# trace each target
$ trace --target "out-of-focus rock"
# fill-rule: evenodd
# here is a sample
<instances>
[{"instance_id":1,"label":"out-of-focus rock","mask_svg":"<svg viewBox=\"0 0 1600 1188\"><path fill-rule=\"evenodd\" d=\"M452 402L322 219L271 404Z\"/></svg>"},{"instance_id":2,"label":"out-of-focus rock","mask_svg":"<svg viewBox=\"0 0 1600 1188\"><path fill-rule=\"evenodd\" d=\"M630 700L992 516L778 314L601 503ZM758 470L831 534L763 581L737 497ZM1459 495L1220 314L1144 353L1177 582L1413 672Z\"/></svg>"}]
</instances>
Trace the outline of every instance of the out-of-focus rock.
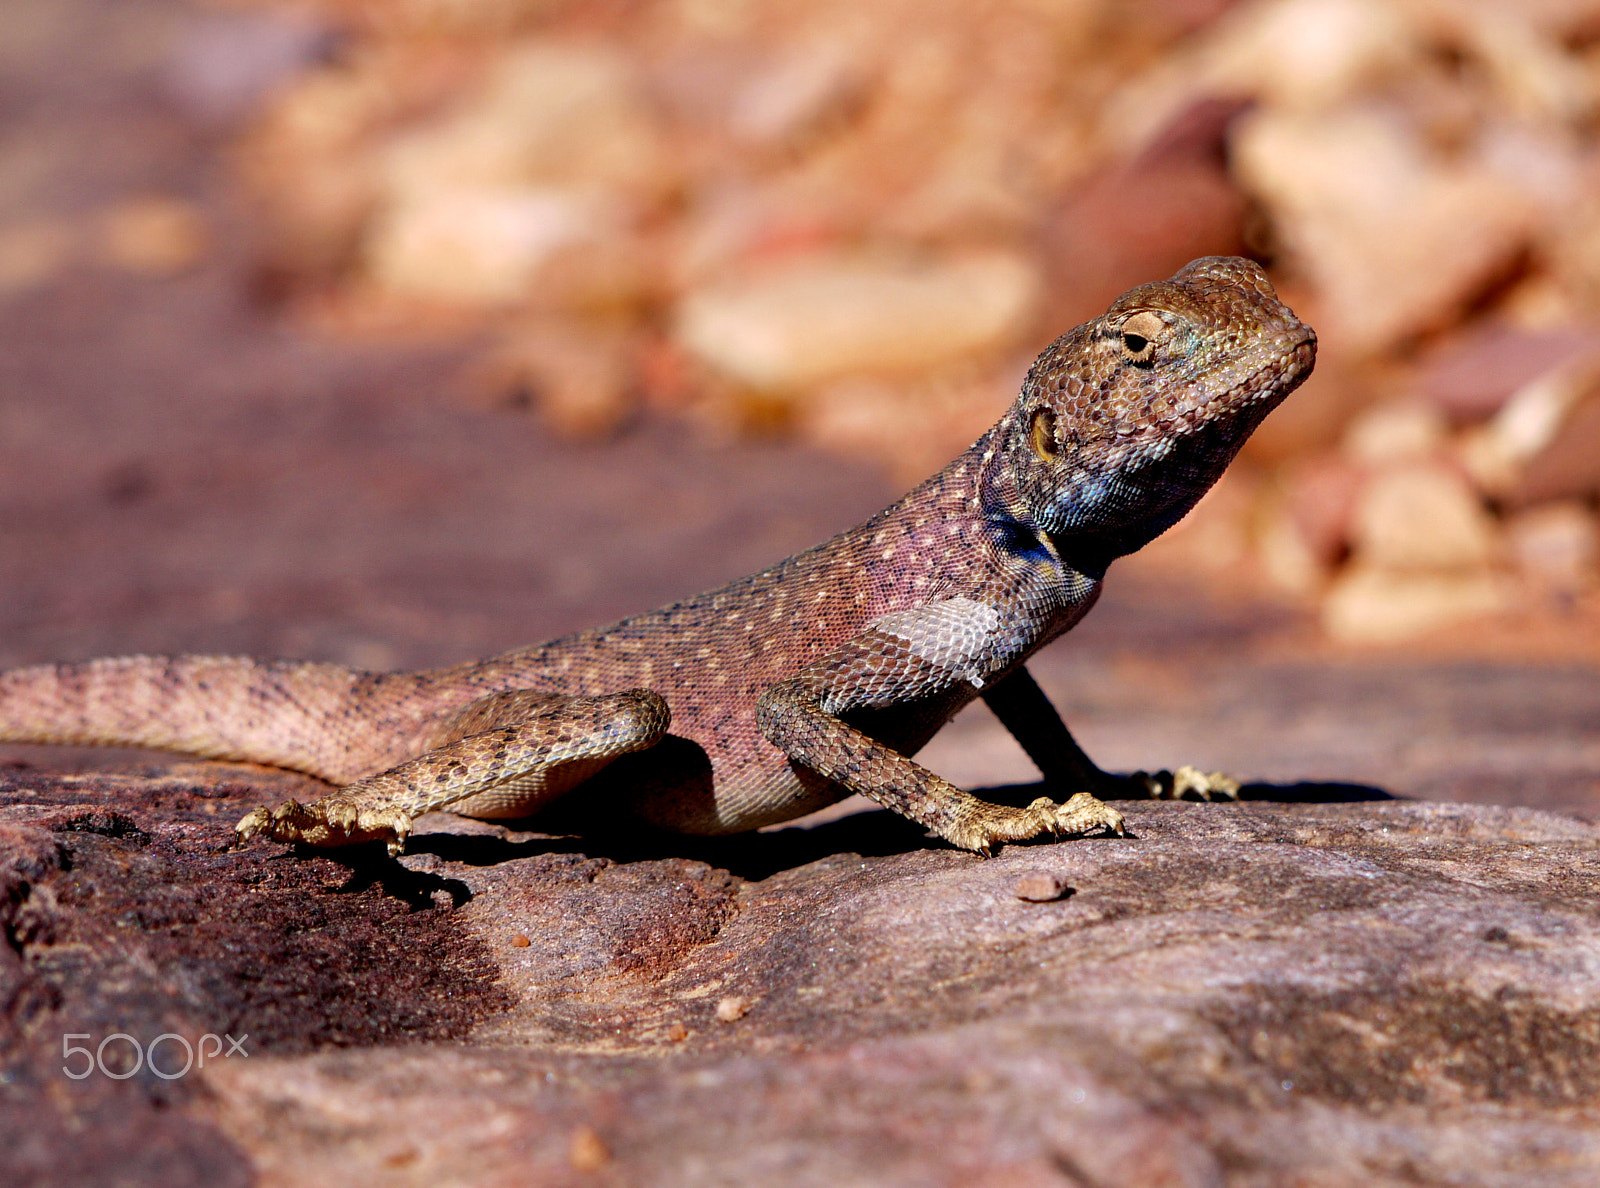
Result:
<instances>
[{"instance_id":1,"label":"out-of-focus rock","mask_svg":"<svg viewBox=\"0 0 1600 1188\"><path fill-rule=\"evenodd\" d=\"M620 234L616 221L570 192L549 188L440 188L398 205L379 217L372 229L365 254L366 269L374 282L385 290L406 297L478 305L512 304L528 296L541 270L561 249L598 243L607 233Z\"/></svg>"},{"instance_id":2,"label":"out-of-focus rock","mask_svg":"<svg viewBox=\"0 0 1600 1188\"><path fill-rule=\"evenodd\" d=\"M1192 574L1204 573L1223 578L1237 575L1248 561L1260 492L1259 478L1247 466L1230 469L1179 523L1119 565L1134 570L1148 567Z\"/></svg>"},{"instance_id":3,"label":"out-of-focus rock","mask_svg":"<svg viewBox=\"0 0 1600 1188\"><path fill-rule=\"evenodd\" d=\"M371 278L383 289L406 297L485 305L515 302L539 286L541 268L562 249L576 245L613 245L629 236L631 220L670 187L672 173L652 115L636 91L628 66L618 55L598 49L532 39L503 54L480 90L454 111L394 140L383 153L380 209L367 238L365 259Z\"/></svg>"},{"instance_id":4,"label":"out-of-focus rock","mask_svg":"<svg viewBox=\"0 0 1600 1188\"><path fill-rule=\"evenodd\" d=\"M1578 500L1564 500L1526 509L1507 518L1506 529L1509 550L1521 573L1540 586L1559 593L1575 593L1593 584L1600 566L1600 525L1593 510Z\"/></svg>"},{"instance_id":5,"label":"out-of-focus rock","mask_svg":"<svg viewBox=\"0 0 1600 1188\"><path fill-rule=\"evenodd\" d=\"M382 196L382 179L371 140L376 131L409 113L426 58L419 62L413 54L368 51L348 62L310 70L277 96L238 148L236 159L263 225L258 239L263 270L285 281L322 280L342 272L354 259L367 225Z\"/></svg>"},{"instance_id":6,"label":"out-of-focus rock","mask_svg":"<svg viewBox=\"0 0 1600 1188\"><path fill-rule=\"evenodd\" d=\"M1014 366L974 373L959 366L952 371L902 379L857 375L830 382L807 394L795 412L794 423L803 439L835 453L885 461L895 482L912 486L940 467L984 432L1014 397L1018 384Z\"/></svg>"},{"instance_id":7,"label":"out-of-focus rock","mask_svg":"<svg viewBox=\"0 0 1600 1188\"><path fill-rule=\"evenodd\" d=\"M27 292L50 280L69 264L77 248L79 237L75 229L63 219L45 217L0 226L0 297Z\"/></svg>"},{"instance_id":8,"label":"out-of-focus rock","mask_svg":"<svg viewBox=\"0 0 1600 1188\"><path fill-rule=\"evenodd\" d=\"M1301 597L1314 593L1326 578L1328 570L1302 529L1285 508L1278 506L1268 510L1257 532L1255 542L1256 552L1263 574L1272 585L1285 593Z\"/></svg>"},{"instance_id":9,"label":"out-of-focus rock","mask_svg":"<svg viewBox=\"0 0 1600 1188\"><path fill-rule=\"evenodd\" d=\"M1433 142L1457 149L1469 144L1484 171L1520 193L1537 212L1539 238L1547 244L1563 236L1572 210L1593 190L1594 164L1580 140L1559 123L1543 122L1533 125L1513 122L1498 113L1496 117L1453 130L1424 128L1424 135ZM1561 322L1526 323L1532 330Z\"/></svg>"},{"instance_id":10,"label":"out-of-focus rock","mask_svg":"<svg viewBox=\"0 0 1600 1188\"><path fill-rule=\"evenodd\" d=\"M1374 468L1426 458L1439 452L1447 441L1448 425L1444 416L1436 407L1414 400L1387 401L1364 411L1346 428L1342 446L1344 455L1354 463Z\"/></svg>"},{"instance_id":11,"label":"out-of-focus rock","mask_svg":"<svg viewBox=\"0 0 1600 1188\"><path fill-rule=\"evenodd\" d=\"M612 1160L611 1152L593 1126L583 1125L574 1130L569 1141L568 1161L574 1171L584 1174L600 1173Z\"/></svg>"},{"instance_id":12,"label":"out-of-focus rock","mask_svg":"<svg viewBox=\"0 0 1600 1188\"><path fill-rule=\"evenodd\" d=\"M1551 268L1562 290L1578 303L1591 319L1600 313L1600 198L1591 180L1588 194L1552 228L1551 244L1548 250Z\"/></svg>"},{"instance_id":13,"label":"out-of-focus rock","mask_svg":"<svg viewBox=\"0 0 1600 1188\"><path fill-rule=\"evenodd\" d=\"M1515 506L1523 506L1548 500L1568 497L1600 495L1600 388L1591 387L1582 400L1576 403L1546 446L1529 459L1518 481L1509 493L1508 502Z\"/></svg>"},{"instance_id":14,"label":"out-of-focus rock","mask_svg":"<svg viewBox=\"0 0 1600 1188\"><path fill-rule=\"evenodd\" d=\"M602 194L613 200L657 197L673 176L655 119L638 92L629 63L617 53L598 47L531 39L504 51L494 62L481 89L453 111L395 139L384 155L384 181L392 202L409 202L438 188L518 188L528 186L567 188Z\"/></svg>"},{"instance_id":15,"label":"out-of-focus rock","mask_svg":"<svg viewBox=\"0 0 1600 1188\"><path fill-rule=\"evenodd\" d=\"M1600 393L1600 354L1590 352L1575 356L1521 387L1486 424L1475 428L1462 437L1460 460L1479 487L1490 495L1516 502L1529 502L1583 492L1594 469L1593 445L1587 416L1576 415Z\"/></svg>"},{"instance_id":16,"label":"out-of-focus rock","mask_svg":"<svg viewBox=\"0 0 1600 1188\"><path fill-rule=\"evenodd\" d=\"M1411 388L1418 397L1432 403L1455 422L1478 422L1495 414L1515 392L1538 377L1570 363L1582 355L1600 353L1600 333L1575 327L1534 332L1501 325L1493 325L1453 337L1428 355L1415 377Z\"/></svg>"},{"instance_id":17,"label":"out-of-focus rock","mask_svg":"<svg viewBox=\"0 0 1600 1188\"><path fill-rule=\"evenodd\" d=\"M825 130L827 126L849 118L866 98L866 79L854 45L844 37L815 37L780 54L769 66L750 79L738 92L727 115L729 129L740 143L759 149L781 148L793 152Z\"/></svg>"},{"instance_id":18,"label":"out-of-focus rock","mask_svg":"<svg viewBox=\"0 0 1600 1188\"><path fill-rule=\"evenodd\" d=\"M1245 444L1242 456L1265 467L1293 464L1337 446L1348 423L1373 400L1369 376L1350 366L1351 361L1337 350L1321 346L1315 372L1284 403L1272 412ZM1291 307L1310 317L1309 294L1284 287L1279 292Z\"/></svg>"},{"instance_id":19,"label":"out-of-focus rock","mask_svg":"<svg viewBox=\"0 0 1600 1188\"><path fill-rule=\"evenodd\" d=\"M1558 37L1536 23L1520 4L1449 3L1417 6L1428 26L1427 32L1480 65L1498 109L1531 125L1548 127L1575 124L1593 111L1597 95L1595 78L1579 59L1565 52Z\"/></svg>"},{"instance_id":20,"label":"out-of-focus rock","mask_svg":"<svg viewBox=\"0 0 1600 1188\"><path fill-rule=\"evenodd\" d=\"M1109 302L1130 286L1168 276L1192 258L1207 255L1233 255L1243 253L1247 203L1228 175L1223 153L1228 127L1243 109L1237 101L1205 100L1179 114L1142 152L1092 178L1047 220L1042 236L1050 283L1049 308L1053 324L1065 328L1103 312Z\"/></svg>"},{"instance_id":21,"label":"out-of-focus rock","mask_svg":"<svg viewBox=\"0 0 1600 1188\"><path fill-rule=\"evenodd\" d=\"M1348 551L1351 520L1365 477L1360 467L1339 453L1327 453L1293 466L1280 480L1276 499L1269 504L1256 543L1265 572L1271 581L1289 593L1303 595L1313 591Z\"/></svg>"},{"instance_id":22,"label":"out-of-focus rock","mask_svg":"<svg viewBox=\"0 0 1600 1188\"><path fill-rule=\"evenodd\" d=\"M217 128L232 126L252 115L261 101L301 70L329 54L336 40L332 30L303 8L279 5L243 11L215 12L185 23L164 71L165 92L185 116L199 125Z\"/></svg>"},{"instance_id":23,"label":"out-of-focus rock","mask_svg":"<svg viewBox=\"0 0 1600 1188\"><path fill-rule=\"evenodd\" d=\"M1360 644L1398 642L1459 622L1494 614L1509 605L1510 594L1503 579L1487 569L1474 572L1401 571L1358 563L1342 572L1328 591L1323 602L1321 620L1325 632L1337 642Z\"/></svg>"},{"instance_id":24,"label":"out-of-focus rock","mask_svg":"<svg viewBox=\"0 0 1600 1188\"><path fill-rule=\"evenodd\" d=\"M1335 577L1322 602L1322 625L1329 636L1340 642L1375 643L1405 639L1453 623L1493 613L1507 606L1510 596L1508 583L1495 569L1500 547L1493 522L1467 478L1443 462L1403 461L1386 465L1370 477L1355 499L1350 522L1351 563Z\"/></svg>"},{"instance_id":25,"label":"out-of-focus rock","mask_svg":"<svg viewBox=\"0 0 1600 1188\"><path fill-rule=\"evenodd\" d=\"M1141 144L1178 111L1204 96L1252 97L1276 107L1326 108L1397 72L1415 51L1418 39L1412 15L1405 7L1377 0L1266 0L1238 5L1207 30L1187 52L1174 53L1124 86L1108 103L1102 119L1102 134L1109 143Z\"/></svg>"},{"instance_id":26,"label":"out-of-focus rock","mask_svg":"<svg viewBox=\"0 0 1600 1188\"><path fill-rule=\"evenodd\" d=\"M107 261L128 271L155 276L175 275L198 264L208 250L210 238L205 218L193 203L174 198L153 196L124 202L105 212L100 227L101 248Z\"/></svg>"},{"instance_id":27,"label":"out-of-focus rock","mask_svg":"<svg viewBox=\"0 0 1600 1188\"><path fill-rule=\"evenodd\" d=\"M706 363L743 384L759 389L792 390L851 373L927 372L947 363L992 352L1017 339L1033 323L1040 291L1038 273L1023 256L1012 253L992 252L953 257L892 260L851 257L808 261L746 282L689 294L677 312L676 337Z\"/></svg>"},{"instance_id":28,"label":"out-of-focus rock","mask_svg":"<svg viewBox=\"0 0 1600 1188\"><path fill-rule=\"evenodd\" d=\"M1399 571L1468 571L1486 568L1496 556L1494 524L1470 485L1461 474L1442 464L1413 463L1384 470L1372 476L1357 498L1352 515L1352 544L1356 559L1375 568Z\"/></svg>"},{"instance_id":29,"label":"out-of-focus rock","mask_svg":"<svg viewBox=\"0 0 1600 1188\"><path fill-rule=\"evenodd\" d=\"M1407 130L1399 115L1379 107L1361 107L1320 114L1264 110L1244 116L1235 129L1233 165L1243 185L1271 209L1277 238L1317 291L1322 333L1347 349L1373 353L1448 322L1513 265L1530 239L1534 206L1520 191L1469 161L1447 162Z\"/></svg>"},{"instance_id":30,"label":"out-of-focus rock","mask_svg":"<svg viewBox=\"0 0 1600 1188\"><path fill-rule=\"evenodd\" d=\"M1329 453L1307 460L1290 470L1284 479L1285 503L1318 558L1327 565L1336 561L1348 546L1351 519L1365 478L1360 468L1341 455Z\"/></svg>"},{"instance_id":31,"label":"out-of-focus rock","mask_svg":"<svg viewBox=\"0 0 1600 1188\"><path fill-rule=\"evenodd\" d=\"M545 322L520 326L509 333L501 346L475 367L466 380L472 397L503 406L533 408L560 432L573 436L598 436L612 431L635 411L639 401L635 379L637 348L630 335L624 332L564 322Z\"/></svg>"},{"instance_id":32,"label":"out-of-focus rock","mask_svg":"<svg viewBox=\"0 0 1600 1188\"><path fill-rule=\"evenodd\" d=\"M1108 103L1102 122L1103 134L1111 142L1141 142L1172 113L1203 95L1248 96L1279 110L1327 111L1365 95L1410 88L1409 100L1420 106L1442 99L1459 109L1487 105L1530 128L1578 126L1593 108L1597 88L1580 60L1563 49L1573 32L1555 33L1521 5L1466 3L1386 3L1381 0L1264 0L1238 5L1192 43L1126 84ZM1434 85L1441 57L1468 66Z\"/></svg>"}]
</instances>

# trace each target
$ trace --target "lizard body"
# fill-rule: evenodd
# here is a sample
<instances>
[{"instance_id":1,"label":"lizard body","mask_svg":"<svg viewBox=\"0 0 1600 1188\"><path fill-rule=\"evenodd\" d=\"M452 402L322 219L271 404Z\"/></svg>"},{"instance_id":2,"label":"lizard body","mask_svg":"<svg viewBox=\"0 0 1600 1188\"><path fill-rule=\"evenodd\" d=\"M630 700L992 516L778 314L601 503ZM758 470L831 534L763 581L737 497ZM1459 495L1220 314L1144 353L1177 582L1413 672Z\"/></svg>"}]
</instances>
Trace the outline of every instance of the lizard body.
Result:
<instances>
[{"instance_id":1,"label":"lizard body","mask_svg":"<svg viewBox=\"0 0 1600 1188\"><path fill-rule=\"evenodd\" d=\"M736 832L798 817L857 791L975 850L1039 834L1122 828L1120 815L1093 796L1114 781L1085 756L1022 665L1029 655L1073 626L1094 603L1107 565L1176 523L1216 480L1258 422L1311 371L1316 336L1279 302L1260 268L1244 259L1207 258L1119 298L1105 315L1064 335L1039 356L1007 414L961 457L871 520L759 573L654 612L478 662L420 673L373 674L327 664L228 657L131 657L0 672L0 741L152 746L296 769L344 786L310 805L253 810L238 832L329 846L381 837L398 851L415 815L441 807L477 817L527 817L583 786L567 803L590 828L625 817L695 834ZM955 712L981 695L1052 783L1077 789L1064 805L1042 798L1024 809L993 805L956 788L910 759ZM1236 783L1185 768L1163 781L1134 776L1158 794L1234 792Z\"/></svg>"}]
</instances>

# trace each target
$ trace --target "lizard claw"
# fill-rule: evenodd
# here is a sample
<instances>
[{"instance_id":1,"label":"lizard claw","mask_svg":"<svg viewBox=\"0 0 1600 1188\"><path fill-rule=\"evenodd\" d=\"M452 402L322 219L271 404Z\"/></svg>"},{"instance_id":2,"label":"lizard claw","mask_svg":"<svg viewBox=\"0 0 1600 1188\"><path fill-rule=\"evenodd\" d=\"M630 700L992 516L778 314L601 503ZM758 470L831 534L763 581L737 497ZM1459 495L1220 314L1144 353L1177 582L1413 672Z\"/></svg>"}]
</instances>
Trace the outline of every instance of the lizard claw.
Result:
<instances>
[{"instance_id":1,"label":"lizard claw","mask_svg":"<svg viewBox=\"0 0 1600 1188\"><path fill-rule=\"evenodd\" d=\"M271 833L271 815L265 807L257 807L245 815L235 826L235 846L243 846L258 836Z\"/></svg>"}]
</instances>

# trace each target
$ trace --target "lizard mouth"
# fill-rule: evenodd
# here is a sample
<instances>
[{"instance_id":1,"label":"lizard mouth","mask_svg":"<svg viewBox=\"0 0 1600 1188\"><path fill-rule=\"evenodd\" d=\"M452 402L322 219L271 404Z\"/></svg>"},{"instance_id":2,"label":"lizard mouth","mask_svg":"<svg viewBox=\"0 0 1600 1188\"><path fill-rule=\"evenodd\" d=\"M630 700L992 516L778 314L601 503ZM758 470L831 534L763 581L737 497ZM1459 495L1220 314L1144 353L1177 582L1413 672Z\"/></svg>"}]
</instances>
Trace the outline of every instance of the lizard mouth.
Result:
<instances>
[{"instance_id":1,"label":"lizard mouth","mask_svg":"<svg viewBox=\"0 0 1600 1188\"><path fill-rule=\"evenodd\" d=\"M1301 323L1284 352L1248 373L1226 389L1214 394L1203 403L1176 412L1119 437L1122 441L1135 446L1151 441L1168 441L1234 420L1244 413L1260 409L1263 416L1290 394L1310 373L1314 366L1317 342L1314 331Z\"/></svg>"}]
</instances>

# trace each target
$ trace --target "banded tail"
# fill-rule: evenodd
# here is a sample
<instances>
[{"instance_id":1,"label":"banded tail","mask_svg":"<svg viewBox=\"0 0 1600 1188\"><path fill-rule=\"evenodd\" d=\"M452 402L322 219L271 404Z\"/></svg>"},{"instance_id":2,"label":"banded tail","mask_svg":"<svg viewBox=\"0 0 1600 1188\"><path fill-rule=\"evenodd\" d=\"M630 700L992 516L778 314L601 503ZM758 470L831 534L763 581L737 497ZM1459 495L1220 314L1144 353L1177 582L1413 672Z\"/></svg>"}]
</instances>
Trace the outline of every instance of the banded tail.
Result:
<instances>
[{"instance_id":1,"label":"banded tail","mask_svg":"<svg viewBox=\"0 0 1600 1188\"><path fill-rule=\"evenodd\" d=\"M331 664L189 654L175 657L135 656L29 667L0 672L0 741L63 745L137 746L176 751L205 758L254 762L300 771L343 785L420 752L437 719L437 706L421 687L425 677L371 673Z\"/></svg>"}]
</instances>

